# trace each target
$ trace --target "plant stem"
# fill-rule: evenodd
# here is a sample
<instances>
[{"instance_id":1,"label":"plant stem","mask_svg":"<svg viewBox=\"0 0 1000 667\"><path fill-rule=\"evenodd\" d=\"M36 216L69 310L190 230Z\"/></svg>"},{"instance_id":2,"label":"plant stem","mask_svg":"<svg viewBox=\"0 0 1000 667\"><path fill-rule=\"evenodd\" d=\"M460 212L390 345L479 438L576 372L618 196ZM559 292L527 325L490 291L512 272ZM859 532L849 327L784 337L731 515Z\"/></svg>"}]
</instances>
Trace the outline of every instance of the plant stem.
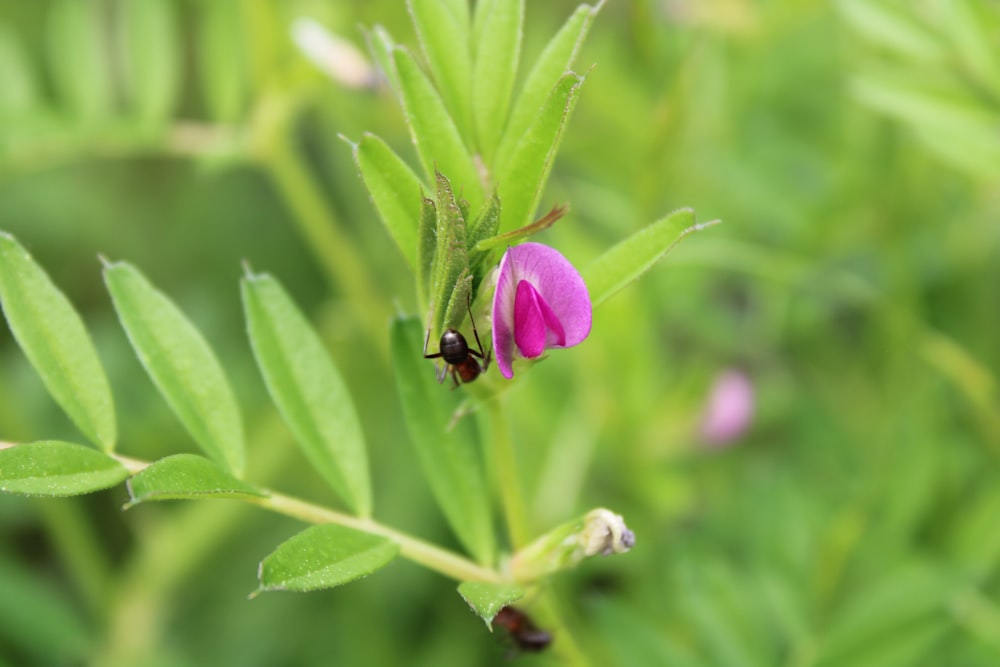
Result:
<instances>
[{"instance_id":1,"label":"plant stem","mask_svg":"<svg viewBox=\"0 0 1000 667\"><path fill-rule=\"evenodd\" d=\"M379 523L369 518L362 518L342 513L283 494L269 491L267 496L239 498L244 501L306 522L315 524L330 523L385 537L399 544L401 556L425 567L460 581L477 581L502 583L508 580L498 572L481 566L459 555ZM123 464L134 474L151 464L112 452L111 456ZM0 442L0 449L18 446L14 443Z\"/></svg>"},{"instance_id":2,"label":"plant stem","mask_svg":"<svg viewBox=\"0 0 1000 667\"><path fill-rule=\"evenodd\" d=\"M504 415L500 400L490 400L485 405L491 423L488 430L492 435L492 452L495 482L497 486L505 515L512 548L516 551L527 544L531 540L531 535L523 488L520 479L515 450L508 422Z\"/></svg>"},{"instance_id":3,"label":"plant stem","mask_svg":"<svg viewBox=\"0 0 1000 667\"><path fill-rule=\"evenodd\" d=\"M373 274L359 249L327 202L322 190L294 145L293 125L295 109L276 100L265 115L274 117L262 122L264 140L258 152L261 161L293 215L292 217L307 248L313 255L330 283L338 287L370 331L382 331L390 313L380 305L387 301L375 292L372 281L367 278ZM386 357L388 353L384 340L376 336L380 353Z\"/></svg>"},{"instance_id":4,"label":"plant stem","mask_svg":"<svg viewBox=\"0 0 1000 667\"><path fill-rule=\"evenodd\" d=\"M460 581L480 581L500 583L505 579L497 572L480 566L465 558L369 519L344 514L291 497L272 492L268 497L248 498L249 502L282 514L315 524L330 523L385 537L399 545L401 555L416 563Z\"/></svg>"}]
</instances>

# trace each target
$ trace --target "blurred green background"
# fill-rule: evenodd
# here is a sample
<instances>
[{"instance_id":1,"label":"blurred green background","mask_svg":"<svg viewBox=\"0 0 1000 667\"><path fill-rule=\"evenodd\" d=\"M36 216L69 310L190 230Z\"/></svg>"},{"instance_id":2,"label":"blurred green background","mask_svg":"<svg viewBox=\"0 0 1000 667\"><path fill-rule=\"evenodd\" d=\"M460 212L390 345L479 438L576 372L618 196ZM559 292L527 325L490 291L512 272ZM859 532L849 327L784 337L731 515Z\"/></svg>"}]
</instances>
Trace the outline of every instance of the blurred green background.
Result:
<instances>
[{"instance_id":1,"label":"blurred green background","mask_svg":"<svg viewBox=\"0 0 1000 667\"><path fill-rule=\"evenodd\" d=\"M511 393L509 407L538 531L601 505L622 513L638 538L626 556L591 562L553 581L575 633L594 664L697 666L987 666L1000 664L1000 405L996 382L1000 348L1000 6L992 0L658 0L610 0L577 61L583 70L593 64L542 203L569 202L572 213L542 237L581 267L618 240L682 205L725 222L684 242L664 264L596 311L593 333L583 347L554 354ZM278 277L317 324L355 395L373 459L377 517L387 523L457 549L421 478L403 425L387 355L387 318L414 307L412 281L367 198L340 133L352 138L373 130L410 159L414 156L399 109L387 90L351 90L324 77L294 49L288 27L304 15L362 46L361 26L384 24L402 43L416 43L402 0L178 0L135 12L140 0L0 0L0 227L18 236L83 312L113 381L124 453L148 459L194 448L128 348L101 281L97 255L134 262L200 325L238 389L250 438L250 478L294 495L332 503L269 403L246 341L237 286L243 260ZM295 521L224 501L141 507L123 514L124 488L74 500L0 499L0 665L501 665L509 651L454 594L455 583L402 561L361 582L325 593L265 595L248 602L258 561L299 528ZM80 439L47 395L5 328L0 333L0 440ZM755 386L755 413L747 432L724 447L705 447L697 430L714 377L735 367ZM530 60L576 5L566 0L528 1L524 61ZM524 664L551 664L545 655L524 657ZM303 172L316 191L295 190Z\"/></svg>"}]
</instances>

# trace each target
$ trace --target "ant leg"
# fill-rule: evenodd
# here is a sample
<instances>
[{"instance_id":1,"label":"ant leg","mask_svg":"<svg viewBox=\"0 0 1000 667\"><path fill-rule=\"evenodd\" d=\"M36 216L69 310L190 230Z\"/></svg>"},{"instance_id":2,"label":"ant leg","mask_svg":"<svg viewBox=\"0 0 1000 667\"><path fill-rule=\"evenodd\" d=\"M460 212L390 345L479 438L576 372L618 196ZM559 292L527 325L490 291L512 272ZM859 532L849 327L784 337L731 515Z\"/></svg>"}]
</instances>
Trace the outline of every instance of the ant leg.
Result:
<instances>
[{"instance_id":1,"label":"ant leg","mask_svg":"<svg viewBox=\"0 0 1000 667\"><path fill-rule=\"evenodd\" d=\"M468 310L471 324L472 324L474 335L479 349L477 355L476 351L469 349L469 353L482 359L484 359L483 347L479 338L473 315L471 308L471 294L469 295Z\"/></svg>"},{"instance_id":2,"label":"ant leg","mask_svg":"<svg viewBox=\"0 0 1000 667\"><path fill-rule=\"evenodd\" d=\"M425 343L423 349L423 357L426 359L434 359L439 358L444 355L439 351L438 353L427 355L427 348L429 341L430 329L428 329L425 338Z\"/></svg>"}]
</instances>

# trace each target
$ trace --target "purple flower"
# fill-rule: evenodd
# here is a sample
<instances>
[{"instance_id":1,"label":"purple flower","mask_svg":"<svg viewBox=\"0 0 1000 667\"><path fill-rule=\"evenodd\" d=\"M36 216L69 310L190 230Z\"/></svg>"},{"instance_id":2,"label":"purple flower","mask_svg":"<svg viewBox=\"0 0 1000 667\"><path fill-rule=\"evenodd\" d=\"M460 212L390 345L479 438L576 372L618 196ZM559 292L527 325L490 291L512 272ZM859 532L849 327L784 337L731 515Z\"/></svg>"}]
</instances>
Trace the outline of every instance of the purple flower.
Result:
<instances>
[{"instance_id":1,"label":"purple flower","mask_svg":"<svg viewBox=\"0 0 1000 667\"><path fill-rule=\"evenodd\" d=\"M754 388L748 376L740 370L728 370L719 375L715 380L709 395L702 418L700 431L703 442L708 446L721 447L727 445L741 436L749 426L754 412Z\"/></svg>"},{"instance_id":2,"label":"purple flower","mask_svg":"<svg viewBox=\"0 0 1000 667\"><path fill-rule=\"evenodd\" d=\"M592 308L586 285L578 272L559 252L543 244L528 242L508 249L501 260L493 303L493 348L498 367L505 378L513 378L514 347L525 358L537 358L548 348L570 347L579 344L589 335L592 322Z\"/></svg>"}]
</instances>

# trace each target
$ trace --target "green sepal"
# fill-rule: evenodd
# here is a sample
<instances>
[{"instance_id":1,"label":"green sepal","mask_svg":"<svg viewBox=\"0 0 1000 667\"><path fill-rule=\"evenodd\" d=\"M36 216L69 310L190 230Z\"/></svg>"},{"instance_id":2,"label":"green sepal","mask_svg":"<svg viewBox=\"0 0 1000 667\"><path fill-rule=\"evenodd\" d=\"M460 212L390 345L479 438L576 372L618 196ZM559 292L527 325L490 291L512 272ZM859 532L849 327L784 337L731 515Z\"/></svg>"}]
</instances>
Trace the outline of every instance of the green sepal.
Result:
<instances>
[{"instance_id":1,"label":"green sepal","mask_svg":"<svg viewBox=\"0 0 1000 667\"><path fill-rule=\"evenodd\" d=\"M464 582L458 586L458 592L475 613L480 617L492 632L492 620L502 608L520 600L525 596L525 591L521 586L514 584L479 582Z\"/></svg>"}]
</instances>

